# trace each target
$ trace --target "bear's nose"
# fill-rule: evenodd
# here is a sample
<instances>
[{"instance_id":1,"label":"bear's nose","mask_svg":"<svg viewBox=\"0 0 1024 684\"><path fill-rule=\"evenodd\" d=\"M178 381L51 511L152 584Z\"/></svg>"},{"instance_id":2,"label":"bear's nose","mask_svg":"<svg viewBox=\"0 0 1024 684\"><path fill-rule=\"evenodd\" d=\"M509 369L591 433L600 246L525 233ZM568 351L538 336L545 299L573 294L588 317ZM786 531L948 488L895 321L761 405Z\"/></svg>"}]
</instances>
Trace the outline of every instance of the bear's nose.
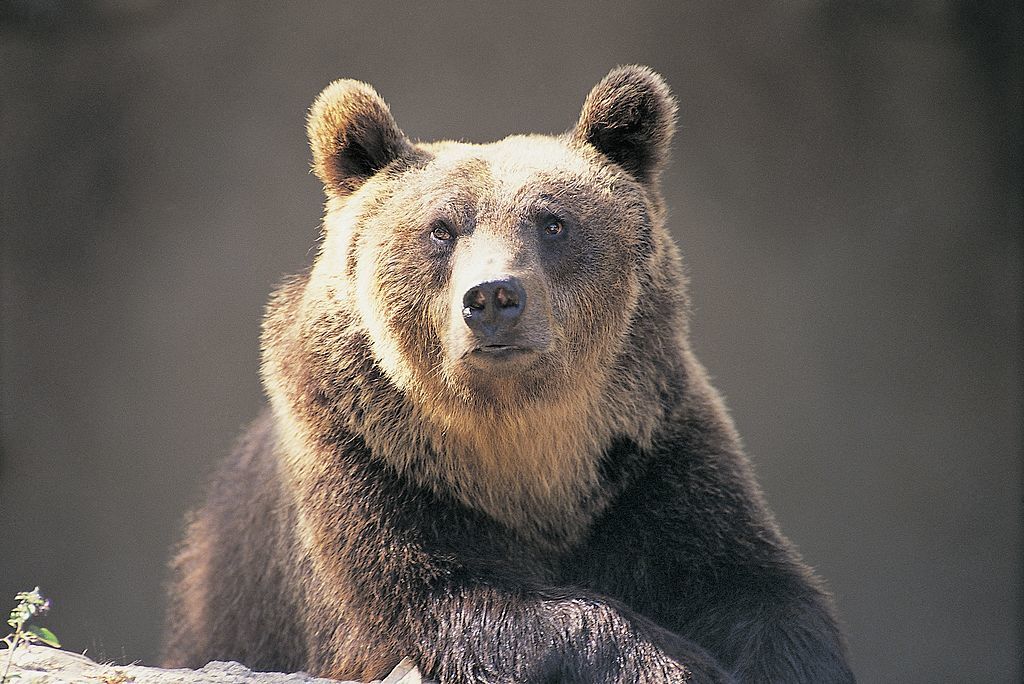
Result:
<instances>
[{"instance_id":1,"label":"bear's nose","mask_svg":"<svg viewBox=\"0 0 1024 684\"><path fill-rule=\"evenodd\" d=\"M513 325L523 312L526 302L526 292L519 280L514 277L508 277L478 284L468 290L463 296L463 317L469 327L479 335L490 337L500 333Z\"/></svg>"}]
</instances>

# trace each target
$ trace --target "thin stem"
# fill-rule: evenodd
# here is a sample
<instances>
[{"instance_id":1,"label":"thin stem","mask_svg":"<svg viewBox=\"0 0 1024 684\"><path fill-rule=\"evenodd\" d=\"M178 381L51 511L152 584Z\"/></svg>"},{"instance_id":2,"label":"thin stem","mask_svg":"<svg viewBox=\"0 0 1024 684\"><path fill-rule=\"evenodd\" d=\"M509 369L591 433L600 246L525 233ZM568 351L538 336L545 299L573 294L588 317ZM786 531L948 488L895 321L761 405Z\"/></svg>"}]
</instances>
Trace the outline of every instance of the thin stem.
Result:
<instances>
[{"instance_id":1,"label":"thin stem","mask_svg":"<svg viewBox=\"0 0 1024 684\"><path fill-rule=\"evenodd\" d=\"M0 678L0 684L7 684L9 671L12 664L14 651L21 631L21 627L18 627L14 635L3 638L4 643L8 644L8 656L6 666L3 674Z\"/></svg>"}]
</instances>

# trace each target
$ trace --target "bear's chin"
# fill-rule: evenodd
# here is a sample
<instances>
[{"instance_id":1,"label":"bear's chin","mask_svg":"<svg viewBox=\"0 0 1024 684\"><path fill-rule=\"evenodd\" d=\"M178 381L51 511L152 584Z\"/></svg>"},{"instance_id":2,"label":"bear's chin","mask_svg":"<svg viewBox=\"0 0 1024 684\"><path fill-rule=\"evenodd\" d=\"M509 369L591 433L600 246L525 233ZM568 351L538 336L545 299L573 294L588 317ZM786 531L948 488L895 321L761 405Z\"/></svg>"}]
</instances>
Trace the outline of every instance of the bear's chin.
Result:
<instances>
[{"instance_id":1,"label":"bear's chin","mask_svg":"<svg viewBox=\"0 0 1024 684\"><path fill-rule=\"evenodd\" d=\"M447 376L449 387L471 404L487 404L529 401L549 394L560 384L561 373L550 355L536 350L507 346L471 350L455 361L450 367Z\"/></svg>"}]
</instances>

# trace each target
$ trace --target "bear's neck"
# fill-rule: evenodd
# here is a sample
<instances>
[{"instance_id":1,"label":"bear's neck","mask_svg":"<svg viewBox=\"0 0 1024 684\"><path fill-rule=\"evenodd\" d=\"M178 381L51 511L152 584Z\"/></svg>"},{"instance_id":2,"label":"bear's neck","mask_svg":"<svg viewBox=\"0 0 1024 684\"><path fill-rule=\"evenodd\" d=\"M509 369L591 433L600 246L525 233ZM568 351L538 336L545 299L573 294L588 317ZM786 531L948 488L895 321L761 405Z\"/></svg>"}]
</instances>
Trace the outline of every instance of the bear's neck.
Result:
<instances>
[{"instance_id":1,"label":"bear's neck","mask_svg":"<svg viewBox=\"0 0 1024 684\"><path fill-rule=\"evenodd\" d=\"M409 389L398 389L377 370L349 381L362 387L360 406L348 411L347 430L360 436L377 457L417 483L494 518L530 542L552 550L569 547L584 533L597 510L603 505L598 472L601 457L615 435L615 423L607 419L603 388L596 383L582 383L572 396L552 394L517 404L515 412L478 402L468 403L454 396L429 402Z\"/></svg>"},{"instance_id":2,"label":"bear's neck","mask_svg":"<svg viewBox=\"0 0 1024 684\"><path fill-rule=\"evenodd\" d=\"M518 404L513 412L450 403L443 414L423 416L423 420L406 427L409 435L418 432L429 453L419 455L405 449L392 453L392 464L423 483L455 497L469 507L483 511L533 541L552 546L568 546L584 532L597 507L601 505L598 469L601 456L611 441L613 426L603 418L599 409L600 392L594 386L579 390L572 396L545 397Z\"/></svg>"}]
</instances>

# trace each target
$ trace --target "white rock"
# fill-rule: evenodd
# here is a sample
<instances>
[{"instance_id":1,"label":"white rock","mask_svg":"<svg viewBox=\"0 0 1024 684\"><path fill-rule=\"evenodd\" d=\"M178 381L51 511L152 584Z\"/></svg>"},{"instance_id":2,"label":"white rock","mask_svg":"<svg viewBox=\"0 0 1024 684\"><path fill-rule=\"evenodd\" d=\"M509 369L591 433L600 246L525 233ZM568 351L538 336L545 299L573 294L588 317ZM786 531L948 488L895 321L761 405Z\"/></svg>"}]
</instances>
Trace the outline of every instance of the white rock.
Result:
<instances>
[{"instance_id":1,"label":"white rock","mask_svg":"<svg viewBox=\"0 0 1024 684\"><path fill-rule=\"evenodd\" d=\"M255 672L236 662L214 661L197 670L183 669L166 669L133 665L126 666L97 663L83 655L42 646L22 646L15 650L12 665L8 675L10 684L79 684L84 681L104 684L339 684L338 680L319 678L303 673L273 673ZM375 680L378 684L426 684L414 663L406 657L383 681ZM8 650L0 650L0 676L6 664L9 654ZM361 684L349 681L340 684Z\"/></svg>"}]
</instances>

